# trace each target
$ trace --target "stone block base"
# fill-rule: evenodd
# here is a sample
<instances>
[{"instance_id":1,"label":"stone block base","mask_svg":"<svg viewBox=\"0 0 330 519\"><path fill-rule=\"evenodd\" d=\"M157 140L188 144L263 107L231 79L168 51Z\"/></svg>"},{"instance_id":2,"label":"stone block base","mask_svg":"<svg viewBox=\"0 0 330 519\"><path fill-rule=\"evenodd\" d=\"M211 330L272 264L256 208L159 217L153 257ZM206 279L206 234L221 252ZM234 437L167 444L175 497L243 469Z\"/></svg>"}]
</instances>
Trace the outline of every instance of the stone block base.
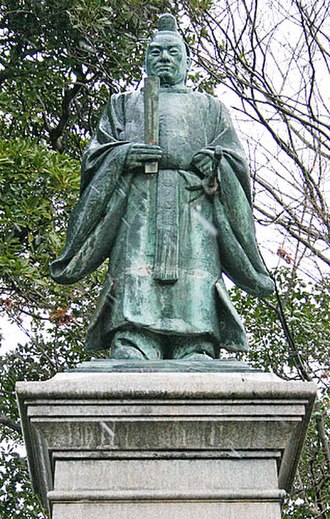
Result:
<instances>
[{"instance_id":1,"label":"stone block base","mask_svg":"<svg viewBox=\"0 0 330 519\"><path fill-rule=\"evenodd\" d=\"M309 383L285 382L271 374L255 373L152 373L86 373L73 372L56 375L51 381L18 383L17 390L33 485L51 511L53 519L92 518L143 519L280 519L282 497L291 486L315 395L315 386Z\"/></svg>"},{"instance_id":2,"label":"stone block base","mask_svg":"<svg viewBox=\"0 0 330 519\"><path fill-rule=\"evenodd\" d=\"M176 502L170 501L163 503L147 502L141 501L137 502L115 503L112 504L107 502L94 504L77 503L75 504L65 503L54 506L54 519L71 519L75 518L84 519L89 519L96 517L99 519L107 518L134 519L189 519L254 519L258 518L269 519L277 519L281 517L278 504L274 503L270 504L251 501L246 502L240 501L225 503L220 500L213 502L203 500L195 501L187 501Z\"/></svg>"}]
</instances>

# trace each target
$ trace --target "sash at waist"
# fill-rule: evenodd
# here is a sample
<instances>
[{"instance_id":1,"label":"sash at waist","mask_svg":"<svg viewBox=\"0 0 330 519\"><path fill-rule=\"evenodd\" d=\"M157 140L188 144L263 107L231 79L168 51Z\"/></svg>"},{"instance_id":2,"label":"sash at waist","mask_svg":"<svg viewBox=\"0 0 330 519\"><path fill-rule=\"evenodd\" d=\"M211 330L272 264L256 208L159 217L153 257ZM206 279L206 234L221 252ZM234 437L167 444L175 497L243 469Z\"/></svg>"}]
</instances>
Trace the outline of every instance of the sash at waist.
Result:
<instances>
[{"instance_id":1,"label":"sash at waist","mask_svg":"<svg viewBox=\"0 0 330 519\"><path fill-rule=\"evenodd\" d=\"M175 170L171 169L161 169L157 175L156 236L156 245L154 265L154 278L160 282L171 283L177 281L178 277L179 238L178 227L178 177Z\"/></svg>"}]
</instances>

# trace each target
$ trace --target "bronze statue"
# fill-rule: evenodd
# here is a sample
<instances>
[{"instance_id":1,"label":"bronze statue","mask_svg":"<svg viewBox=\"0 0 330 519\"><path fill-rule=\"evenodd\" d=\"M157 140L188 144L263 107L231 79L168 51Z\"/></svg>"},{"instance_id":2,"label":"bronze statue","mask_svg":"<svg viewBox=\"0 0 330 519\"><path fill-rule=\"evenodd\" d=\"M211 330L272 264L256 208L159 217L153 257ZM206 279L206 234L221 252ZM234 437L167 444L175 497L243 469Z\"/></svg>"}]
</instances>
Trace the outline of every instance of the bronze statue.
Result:
<instances>
[{"instance_id":1,"label":"bronze statue","mask_svg":"<svg viewBox=\"0 0 330 519\"><path fill-rule=\"evenodd\" d=\"M145 94L142 90L113 95L83 156L81 179L81 198L73 212L68 226L67 243L62 255L51 265L51 276L60 283L73 283L96 269L109 257L109 269L87 337L86 348L93 351L109 348L111 359L183 359L200 360L217 358L221 348L234 352L246 351L248 347L244 330L223 282L223 272L237 285L255 296L266 296L272 293L273 285L258 251L252 214L249 171L245 156L226 109L220 101L210 95L193 91L185 85L190 62L189 50L177 31L175 19L169 14L160 17L159 29L152 38L146 52L145 68L148 77L158 77L160 82L158 106L158 144L145 144ZM148 173L148 166L158 164L158 173Z\"/></svg>"}]
</instances>

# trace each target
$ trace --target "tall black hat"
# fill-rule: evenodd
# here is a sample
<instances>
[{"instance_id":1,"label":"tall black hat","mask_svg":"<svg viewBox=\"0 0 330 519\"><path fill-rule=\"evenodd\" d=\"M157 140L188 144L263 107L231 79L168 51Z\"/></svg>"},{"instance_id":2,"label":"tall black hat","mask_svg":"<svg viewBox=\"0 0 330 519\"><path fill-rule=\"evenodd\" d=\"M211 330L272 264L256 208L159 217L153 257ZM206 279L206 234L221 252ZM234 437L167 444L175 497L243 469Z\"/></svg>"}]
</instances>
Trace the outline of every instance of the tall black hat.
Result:
<instances>
[{"instance_id":1,"label":"tall black hat","mask_svg":"<svg viewBox=\"0 0 330 519\"><path fill-rule=\"evenodd\" d=\"M189 48L178 31L177 27L177 23L175 18L172 14L168 13L164 14L162 14L159 19L157 32L154 34L153 38L155 38L159 32L163 32L174 33L178 38L182 40L186 48L187 55L189 56L190 52L189 53Z\"/></svg>"},{"instance_id":2,"label":"tall black hat","mask_svg":"<svg viewBox=\"0 0 330 519\"><path fill-rule=\"evenodd\" d=\"M159 31L175 32L180 38L180 36L177 30L177 23L175 17L171 14L167 13L160 16L158 26L158 31Z\"/></svg>"}]
</instances>

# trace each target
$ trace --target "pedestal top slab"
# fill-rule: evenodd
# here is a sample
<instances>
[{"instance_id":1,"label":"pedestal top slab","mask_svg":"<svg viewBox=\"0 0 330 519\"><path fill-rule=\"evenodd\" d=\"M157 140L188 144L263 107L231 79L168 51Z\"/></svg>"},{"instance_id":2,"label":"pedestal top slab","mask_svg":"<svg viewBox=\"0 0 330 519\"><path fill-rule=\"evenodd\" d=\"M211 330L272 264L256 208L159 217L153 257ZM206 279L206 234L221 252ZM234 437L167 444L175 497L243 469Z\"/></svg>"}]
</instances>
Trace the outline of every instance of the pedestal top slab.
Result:
<instances>
[{"instance_id":1,"label":"pedestal top slab","mask_svg":"<svg viewBox=\"0 0 330 519\"><path fill-rule=\"evenodd\" d=\"M18 382L16 386L19 400L39 398L75 398L92 399L96 398L115 399L119 398L148 399L219 399L223 398L228 399L236 398L241 399L250 398L264 399L268 398L285 399L310 399L316 392L316 387L313 383L284 381L272 373L252 372L235 373L217 372L204 373L194 372L102 372L72 372L57 373L51 380L40 382Z\"/></svg>"},{"instance_id":2,"label":"pedestal top slab","mask_svg":"<svg viewBox=\"0 0 330 519\"><path fill-rule=\"evenodd\" d=\"M90 361L81 363L73 369L66 370L72 372L149 372L224 372L260 372L260 370L251 367L248 363L237 360L235 357L226 359L200 360L196 361L192 360L168 359L162 360L126 360L104 359L93 359Z\"/></svg>"}]
</instances>

